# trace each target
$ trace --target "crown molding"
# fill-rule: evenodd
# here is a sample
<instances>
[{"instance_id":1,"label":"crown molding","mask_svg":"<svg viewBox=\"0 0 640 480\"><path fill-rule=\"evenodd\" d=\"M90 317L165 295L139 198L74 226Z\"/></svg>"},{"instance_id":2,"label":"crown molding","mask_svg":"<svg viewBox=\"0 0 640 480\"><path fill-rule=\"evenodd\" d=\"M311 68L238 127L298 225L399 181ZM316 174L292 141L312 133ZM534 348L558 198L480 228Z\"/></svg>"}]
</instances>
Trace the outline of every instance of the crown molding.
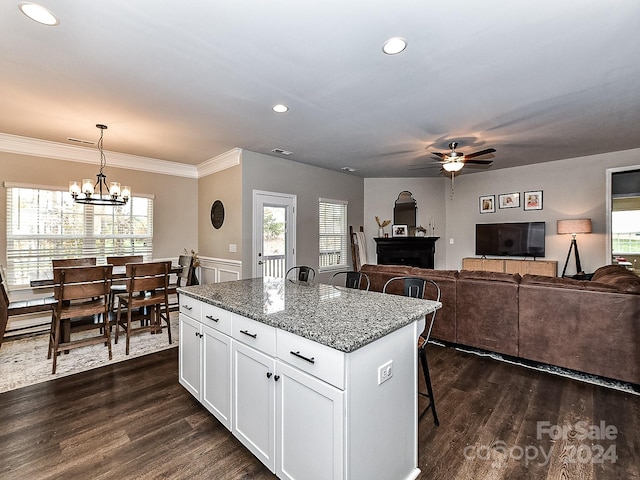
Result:
<instances>
[{"instance_id":1,"label":"crown molding","mask_svg":"<svg viewBox=\"0 0 640 480\"><path fill-rule=\"evenodd\" d=\"M208 160L202 163L197 166L198 176L200 178L241 164L242 154L242 148L235 148Z\"/></svg>"},{"instance_id":2,"label":"crown molding","mask_svg":"<svg viewBox=\"0 0 640 480\"><path fill-rule=\"evenodd\" d=\"M0 133L0 151L17 154L35 156L75 162L96 164L99 160L94 149L8 134ZM108 160L109 166L154 173L191 178L198 178L198 168L193 165L109 151L104 150Z\"/></svg>"}]
</instances>

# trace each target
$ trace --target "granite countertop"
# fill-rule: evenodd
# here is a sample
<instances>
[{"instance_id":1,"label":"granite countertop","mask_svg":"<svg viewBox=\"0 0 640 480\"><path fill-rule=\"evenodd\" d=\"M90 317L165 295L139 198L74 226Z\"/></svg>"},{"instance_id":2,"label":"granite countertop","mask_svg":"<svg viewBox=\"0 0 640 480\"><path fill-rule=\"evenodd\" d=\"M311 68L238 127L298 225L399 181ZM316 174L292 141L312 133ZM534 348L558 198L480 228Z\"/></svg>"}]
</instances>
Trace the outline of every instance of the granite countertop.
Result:
<instances>
[{"instance_id":1,"label":"granite countertop","mask_svg":"<svg viewBox=\"0 0 640 480\"><path fill-rule=\"evenodd\" d=\"M194 286L182 287L177 290L182 294L314 341L343 352L351 352L388 334L440 308L442 303L432 301L321 284L310 285L298 284L280 279L266 277Z\"/></svg>"}]
</instances>

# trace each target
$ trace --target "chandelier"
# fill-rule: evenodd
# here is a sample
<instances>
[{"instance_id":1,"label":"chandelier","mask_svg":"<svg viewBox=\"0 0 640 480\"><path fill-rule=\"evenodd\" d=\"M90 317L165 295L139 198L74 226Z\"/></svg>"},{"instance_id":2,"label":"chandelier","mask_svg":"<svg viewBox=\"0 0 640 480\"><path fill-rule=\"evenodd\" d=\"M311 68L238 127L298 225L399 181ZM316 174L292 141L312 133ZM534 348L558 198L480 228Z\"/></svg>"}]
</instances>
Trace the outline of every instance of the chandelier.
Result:
<instances>
[{"instance_id":1,"label":"chandelier","mask_svg":"<svg viewBox=\"0 0 640 480\"><path fill-rule=\"evenodd\" d=\"M91 179L83 179L81 183L74 181L70 181L69 186L69 192L76 203L99 205L125 205L131 196L131 188L128 186L121 187L120 183L116 182L112 182L107 186L106 176L103 172L106 165L106 159L103 150L103 134L107 127L106 125L98 124L96 126L100 131L100 137L98 143L98 147L100 154L100 168L95 186Z\"/></svg>"}]
</instances>

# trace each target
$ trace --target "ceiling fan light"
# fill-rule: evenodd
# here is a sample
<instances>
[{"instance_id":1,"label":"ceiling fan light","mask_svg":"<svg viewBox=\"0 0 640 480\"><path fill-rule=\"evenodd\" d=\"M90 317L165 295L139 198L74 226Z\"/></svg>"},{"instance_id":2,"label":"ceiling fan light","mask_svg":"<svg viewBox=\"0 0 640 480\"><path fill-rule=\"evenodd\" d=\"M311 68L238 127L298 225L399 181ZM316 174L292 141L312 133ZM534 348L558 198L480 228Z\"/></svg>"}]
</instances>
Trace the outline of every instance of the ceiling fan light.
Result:
<instances>
[{"instance_id":1,"label":"ceiling fan light","mask_svg":"<svg viewBox=\"0 0 640 480\"><path fill-rule=\"evenodd\" d=\"M464 165L462 162L456 161L451 161L453 162L448 162L443 164L443 169L447 171L448 172L456 172L462 169Z\"/></svg>"}]
</instances>

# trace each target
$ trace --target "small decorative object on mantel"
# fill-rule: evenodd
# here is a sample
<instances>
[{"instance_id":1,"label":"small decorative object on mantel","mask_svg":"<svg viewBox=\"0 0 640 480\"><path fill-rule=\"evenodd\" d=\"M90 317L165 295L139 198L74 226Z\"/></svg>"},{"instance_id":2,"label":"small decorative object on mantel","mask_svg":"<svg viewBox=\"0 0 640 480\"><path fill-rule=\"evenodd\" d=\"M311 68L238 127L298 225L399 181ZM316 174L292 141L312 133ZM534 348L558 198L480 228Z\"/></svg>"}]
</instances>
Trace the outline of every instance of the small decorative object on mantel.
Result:
<instances>
[{"instance_id":1,"label":"small decorative object on mantel","mask_svg":"<svg viewBox=\"0 0 640 480\"><path fill-rule=\"evenodd\" d=\"M408 235L408 227L409 226L405 225L394 224L392 227L392 236L395 237L407 237Z\"/></svg>"},{"instance_id":2,"label":"small decorative object on mantel","mask_svg":"<svg viewBox=\"0 0 640 480\"><path fill-rule=\"evenodd\" d=\"M389 220L380 221L379 217L375 215L375 219L378 226L378 237L382 238L385 237L384 228L389 225L392 222Z\"/></svg>"},{"instance_id":3,"label":"small decorative object on mantel","mask_svg":"<svg viewBox=\"0 0 640 480\"><path fill-rule=\"evenodd\" d=\"M416 236L421 237L422 237L426 236L427 230L423 227L420 224L417 228L416 226Z\"/></svg>"}]
</instances>

